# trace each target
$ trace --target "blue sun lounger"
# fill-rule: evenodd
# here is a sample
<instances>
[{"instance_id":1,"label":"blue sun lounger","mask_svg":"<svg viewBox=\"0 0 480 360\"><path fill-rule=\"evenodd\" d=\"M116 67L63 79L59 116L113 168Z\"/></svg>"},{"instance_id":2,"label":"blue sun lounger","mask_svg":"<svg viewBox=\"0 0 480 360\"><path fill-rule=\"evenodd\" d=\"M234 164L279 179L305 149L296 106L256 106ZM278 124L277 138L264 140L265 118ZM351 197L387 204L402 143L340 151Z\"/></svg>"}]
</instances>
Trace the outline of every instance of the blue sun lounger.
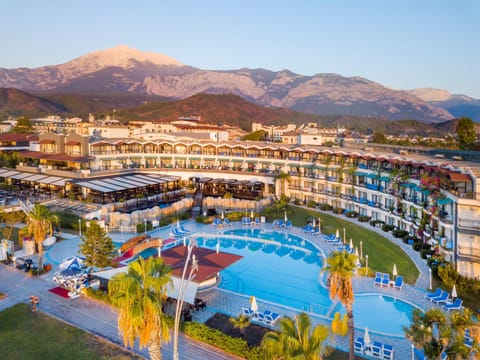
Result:
<instances>
[{"instance_id":1,"label":"blue sun lounger","mask_svg":"<svg viewBox=\"0 0 480 360\"><path fill-rule=\"evenodd\" d=\"M363 337L357 337L354 342L354 351L363 355L365 346L364 339Z\"/></svg>"},{"instance_id":2,"label":"blue sun lounger","mask_svg":"<svg viewBox=\"0 0 480 360\"><path fill-rule=\"evenodd\" d=\"M434 291L436 292L431 293L427 293L424 298L428 300L432 300L430 299L437 297L441 295L443 290L439 288L438 288Z\"/></svg>"},{"instance_id":3,"label":"blue sun lounger","mask_svg":"<svg viewBox=\"0 0 480 360\"><path fill-rule=\"evenodd\" d=\"M378 285L381 286L382 284L382 273L380 272L376 272L374 281L374 285Z\"/></svg>"},{"instance_id":4,"label":"blue sun lounger","mask_svg":"<svg viewBox=\"0 0 480 360\"><path fill-rule=\"evenodd\" d=\"M402 289L404 281L403 280L403 276L399 275L398 275L395 280L395 284L394 285L395 289L399 289L398 290Z\"/></svg>"},{"instance_id":5,"label":"blue sun lounger","mask_svg":"<svg viewBox=\"0 0 480 360\"><path fill-rule=\"evenodd\" d=\"M436 304L440 304L447 303L449 298L449 293L444 291L442 291L442 293L439 297L433 298L432 297L431 301Z\"/></svg>"},{"instance_id":6,"label":"blue sun lounger","mask_svg":"<svg viewBox=\"0 0 480 360\"><path fill-rule=\"evenodd\" d=\"M388 273L383 273L381 286L384 287L382 286L386 286L388 287L390 282L390 278Z\"/></svg>"},{"instance_id":7,"label":"blue sun lounger","mask_svg":"<svg viewBox=\"0 0 480 360\"><path fill-rule=\"evenodd\" d=\"M461 310L462 308L462 306L463 300L457 297L453 303L446 303L443 307L446 311L455 310Z\"/></svg>"}]
</instances>

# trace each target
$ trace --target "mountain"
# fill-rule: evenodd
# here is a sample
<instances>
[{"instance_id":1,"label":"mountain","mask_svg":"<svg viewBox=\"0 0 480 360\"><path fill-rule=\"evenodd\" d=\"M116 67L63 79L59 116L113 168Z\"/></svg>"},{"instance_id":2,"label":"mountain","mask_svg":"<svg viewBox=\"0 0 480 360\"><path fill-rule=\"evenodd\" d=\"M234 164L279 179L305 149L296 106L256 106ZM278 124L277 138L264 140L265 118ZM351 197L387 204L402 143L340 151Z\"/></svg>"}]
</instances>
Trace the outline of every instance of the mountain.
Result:
<instances>
[{"instance_id":1,"label":"mountain","mask_svg":"<svg viewBox=\"0 0 480 360\"><path fill-rule=\"evenodd\" d=\"M199 93L222 94L236 94L247 100L264 106L289 108L293 110L323 115L335 114L340 115L355 115L381 117L388 119L416 119L428 122L440 122L452 119L452 115L444 109L435 107L413 95L403 91L392 90L372 81L358 77L346 77L335 74L318 74L311 76L300 75L286 70L276 72L263 69L242 69L226 71L203 70L185 65L176 60L164 55L143 52L123 46L92 53L63 64L36 68L0 69L0 87L12 87L28 91L39 92L92 94L93 93L124 93L161 96L171 98L183 99Z\"/></svg>"},{"instance_id":2,"label":"mountain","mask_svg":"<svg viewBox=\"0 0 480 360\"><path fill-rule=\"evenodd\" d=\"M47 114L58 113L63 113L67 111L67 109L57 102L37 96L15 89L8 88L4 89L0 89L0 116L4 117L13 116L29 115L43 113Z\"/></svg>"},{"instance_id":3,"label":"mountain","mask_svg":"<svg viewBox=\"0 0 480 360\"><path fill-rule=\"evenodd\" d=\"M425 88L421 89L415 89L407 91L411 94L431 104L432 106L442 108L446 110L458 119L463 116L468 117L475 121L480 123L480 99L475 99L466 95L452 94L446 90L429 88Z\"/></svg>"}]
</instances>

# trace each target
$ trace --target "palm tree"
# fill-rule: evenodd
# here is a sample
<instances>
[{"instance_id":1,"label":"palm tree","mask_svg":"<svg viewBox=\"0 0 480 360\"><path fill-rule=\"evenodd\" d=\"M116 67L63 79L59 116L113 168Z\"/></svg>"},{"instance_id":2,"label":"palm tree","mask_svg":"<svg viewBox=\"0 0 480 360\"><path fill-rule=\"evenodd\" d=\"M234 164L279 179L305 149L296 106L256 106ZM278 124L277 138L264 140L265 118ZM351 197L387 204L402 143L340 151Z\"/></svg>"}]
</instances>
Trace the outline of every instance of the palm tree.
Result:
<instances>
[{"instance_id":1,"label":"palm tree","mask_svg":"<svg viewBox=\"0 0 480 360\"><path fill-rule=\"evenodd\" d=\"M238 328L240 331L241 336L244 337L245 335L245 330L250 324L250 318L245 315L241 314L237 317L230 317L229 319L230 323L235 327L233 328Z\"/></svg>"},{"instance_id":2,"label":"palm tree","mask_svg":"<svg viewBox=\"0 0 480 360\"><path fill-rule=\"evenodd\" d=\"M348 319L349 347L349 360L354 360L354 323L353 312L354 294L352 284L352 278L354 270L356 267L356 256L343 251L344 252L333 251L327 259L327 266L322 270L329 272L330 286L329 284L330 298L333 300L337 299L345 306Z\"/></svg>"},{"instance_id":3,"label":"palm tree","mask_svg":"<svg viewBox=\"0 0 480 360\"><path fill-rule=\"evenodd\" d=\"M281 193L284 194L286 193L285 184L286 182L290 183L291 182L291 178L289 174L282 171L275 177L276 180L280 180L281 184Z\"/></svg>"},{"instance_id":4,"label":"palm tree","mask_svg":"<svg viewBox=\"0 0 480 360\"><path fill-rule=\"evenodd\" d=\"M59 220L57 215L53 214L45 205L35 204L31 211L26 214L27 216L28 232L32 235L37 247L39 255L38 264L38 268L41 269L43 268L43 242L47 236L53 234L53 225L58 224Z\"/></svg>"},{"instance_id":5,"label":"palm tree","mask_svg":"<svg viewBox=\"0 0 480 360\"><path fill-rule=\"evenodd\" d=\"M404 332L407 338L409 338L417 348L421 348L428 359L436 360L442 358L442 353L446 353L449 358L462 359L470 359L472 354L479 349L477 339L471 349L464 344L465 334L467 329L476 334L479 325L476 317L471 310L467 309L447 315L441 309L433 308L425 312L415 308L412 317L412 322L410 326L404 328Z\"/></svg>"},{"instance_id":6,"label":"palm tree","mask_svg":"<svg viewBox=\"0 0 480 360\"><path fill-rule=\"evenodd\" d=\"M315 360L321 360L324 351L323 342L328 338L328 328L322 325L318 325L313 328L309 317L306 313L302 312L293 319L285 316L279 320L280 332L273 331L266 333L262 341L262 346L266 351L268 358L278 360L294 359Z\"/></svg>"},{"instance_id":7,"label":"palm tree","mask_svg":"<svg viewBox=\"0 0 480 360\"><path fill-rule=\"evenodd\" d=\"M108 292L114 306L119 308L118 328L125 346L133 347L135 341L138 337L140 348L147 347L152 360L161 359L161 344L170 341L170 334L168 324L162 310L162 304L166 296L167 287L172 286L172 281L170 276L171 268L163 263L163 258L151 257L145 260L141 258L129 264L127 272L116 275L109 281Z\"/></svg>"}]
</instances>

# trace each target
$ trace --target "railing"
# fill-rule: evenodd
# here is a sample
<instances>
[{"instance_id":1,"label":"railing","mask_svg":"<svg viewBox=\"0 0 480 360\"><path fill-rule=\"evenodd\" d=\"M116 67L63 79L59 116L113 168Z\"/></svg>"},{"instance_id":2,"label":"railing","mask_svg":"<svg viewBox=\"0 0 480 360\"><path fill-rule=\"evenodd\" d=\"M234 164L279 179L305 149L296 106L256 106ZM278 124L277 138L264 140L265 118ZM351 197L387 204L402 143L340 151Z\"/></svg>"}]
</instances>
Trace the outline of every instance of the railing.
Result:
<instances>
[{"instance_id":1,"label":"railing","mask_svg":"<svg viewBox=\"0 0 480 360\"><path fill-rule=\"evenodd\" d=\"M457 247L459 256L468 257L476 260L480 260L480 249L469 247L462 246L458 245Z\"/></svg>"}]
</instances>

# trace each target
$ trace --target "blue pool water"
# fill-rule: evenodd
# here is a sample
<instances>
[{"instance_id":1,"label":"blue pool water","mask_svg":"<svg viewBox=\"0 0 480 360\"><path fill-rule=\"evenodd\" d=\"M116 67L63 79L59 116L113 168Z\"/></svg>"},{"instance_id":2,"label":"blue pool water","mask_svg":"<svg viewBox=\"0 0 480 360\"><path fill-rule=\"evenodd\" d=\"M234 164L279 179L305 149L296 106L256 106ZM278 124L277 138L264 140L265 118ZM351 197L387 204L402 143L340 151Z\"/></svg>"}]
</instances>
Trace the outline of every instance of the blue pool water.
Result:
<instances>
[{"instance_id":1,"label":"blue pool water","mask_svg":"<svg viewBox=\"0 0 480 360\"><path fill-rule=\"evenodd\" d=\"M362 328L366 327L385 333L399 336L403 336L403 326L409 326L411 322L412 314L414 306L410 304L395 298L378 294L362 294L360 295L355 295L355 299L353 307L354 319L355 327ZM339 311L343 315L345 312L342 305L338 305L335 311Z\"/></svg>"}]
</instances>

